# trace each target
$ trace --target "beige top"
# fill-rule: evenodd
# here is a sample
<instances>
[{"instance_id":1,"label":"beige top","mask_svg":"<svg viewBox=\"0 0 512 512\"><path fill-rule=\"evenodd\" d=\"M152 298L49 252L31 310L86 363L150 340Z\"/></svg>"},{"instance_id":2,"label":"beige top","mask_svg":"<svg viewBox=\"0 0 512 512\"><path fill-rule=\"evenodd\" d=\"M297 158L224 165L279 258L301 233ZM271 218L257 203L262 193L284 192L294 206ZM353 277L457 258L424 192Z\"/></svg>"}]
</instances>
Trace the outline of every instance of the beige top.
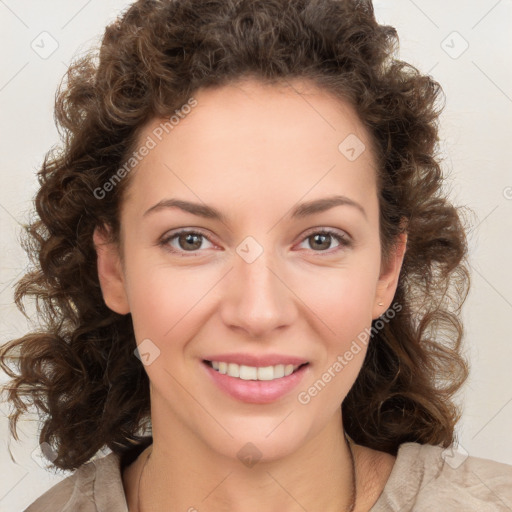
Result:
<instances>
[{"instance_id":1,"label":"beige top","mask_svg":"<svg viewBox=\"0 0 512 512\"><path fill-rule=\"evenodd\" d=\"M481 458L447 453L442 447L409 442L400 445L394 465L385 487L370 512L430 512L434 511L451 512L512 512L512 466ZM122 480L121 458L112 452L105 456L93 460L83 465L70 476L53 486L28 507L24 512L128 512Z\"/></svg>"}]
</instances>

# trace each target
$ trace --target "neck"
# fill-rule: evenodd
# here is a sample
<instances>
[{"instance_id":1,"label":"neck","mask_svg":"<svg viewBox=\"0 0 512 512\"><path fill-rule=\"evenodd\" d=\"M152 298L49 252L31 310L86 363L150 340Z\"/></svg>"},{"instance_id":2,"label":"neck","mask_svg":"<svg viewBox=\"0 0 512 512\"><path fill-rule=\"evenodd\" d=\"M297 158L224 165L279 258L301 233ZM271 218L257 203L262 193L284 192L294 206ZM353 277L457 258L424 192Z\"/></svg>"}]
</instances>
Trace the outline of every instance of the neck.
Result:
<instances>
[{"instance_id":1,"label":"neck","mask_svg":"<svg viewBox=\"0 0 512 512\"><path fill-rule=\"evenodd\" d=\"M351 450L345 440L340 415L329 422L326 428L294 452L283 457L272 459L264 453L257 455L255 449L246 445L246 455L254 450L252 462L242 463L237 456L231 457L214 451L193 437L187 429L170 429L167 420L161 424L156 417L153 421L153 443L139 459L140 492L131 492L131 499L140 500L140 511L135 504L129 508L139 512L179 510L200 510L205 507L213 511L234 511L255 512L264 509L270 512L291 512L307 510L350 511L354 500L354 474L352 464ZM236 452L246 443L231 440ZM135 478L133 487L138 487L139 479ZM258 456L262 457L254 463Z\"/></svg>"}]
</instances>

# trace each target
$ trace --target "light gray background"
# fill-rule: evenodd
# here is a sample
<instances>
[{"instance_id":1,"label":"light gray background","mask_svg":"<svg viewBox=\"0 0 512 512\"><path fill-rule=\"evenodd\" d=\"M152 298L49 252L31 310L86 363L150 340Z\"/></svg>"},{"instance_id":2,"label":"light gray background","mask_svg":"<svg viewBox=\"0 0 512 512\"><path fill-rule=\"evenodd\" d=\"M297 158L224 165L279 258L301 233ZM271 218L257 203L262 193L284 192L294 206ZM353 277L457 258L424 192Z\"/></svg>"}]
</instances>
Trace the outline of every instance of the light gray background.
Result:
<instances>
[{"instance_id":1,"label":"light gray background","mask_svg":"<svg viewBox=\"0 0 512 512\"><path fill-rule=\"evenodd\" d=\"M512 0L467 0L380 0L375 2L378 21L397 27L401 42L401 57L441 82L446 95L446 107L441 119L441 136L449 189L455 203L468 205L476 213L470 236L473 287L464 309L467 353L472 364L472 376L460 396L465 408L458 430L462 447L470 454L512 464L512 380L511 376L512 344L509 320L512 315L512 242L512 174L510 167L512 156ZM0 277L0 343L24 333L31 327L13 305L13 284L23 274L27 261L17 241L21 227L19 223L26 221L37 186L35 175L46 151L59 141L52 112L55 90L72 57L99 41L105 27L129 2L121 0L0 0L1 67L0 72L1 145L0 158L0 230L2 243ZM37 416L23 423L21 443L8 440L6 404L0 404L0 475L0 510L11 511L20 510L69 473L52 474L39 466L32 452L38 453ZM13 463L9 454L8 445L17 462ZM53 44L57 49L49 56Z\"/></svg>"}]
</instances>

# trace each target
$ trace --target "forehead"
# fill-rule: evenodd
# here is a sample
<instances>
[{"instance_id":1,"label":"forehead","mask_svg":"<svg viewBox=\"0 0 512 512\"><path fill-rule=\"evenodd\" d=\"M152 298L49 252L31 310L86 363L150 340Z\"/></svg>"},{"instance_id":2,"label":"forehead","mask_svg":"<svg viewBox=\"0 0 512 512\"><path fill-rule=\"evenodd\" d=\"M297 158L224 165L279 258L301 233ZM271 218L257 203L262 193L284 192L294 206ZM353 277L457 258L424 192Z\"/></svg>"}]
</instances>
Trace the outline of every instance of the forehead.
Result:
<instances>
[{"instance_id":1,"label":"forehead","mask_svg":"<svg viewBox=\"0 0 512 512\"><path fill-rule=\"evenodd\" d=\"M244 79L237 82L221 86L202 88L194 92L195 107L179 108L174 112L182 111L178 115L171 116L173 125L169 126L168 119L154 118L144 127L143 134L148 134L163 128L163 138L172 130L176 143L190 139L190 130L198 137L202 136L208 139L233 139L252 136L259 140L267 134L287 139L297 136L317 142L316 134L323 137L328 136L326 142L336 143L337 139L349 130L361 139L368 139L368 135L359 119L355 110L347 101L335 97L327 91L309 81L299 80L276 84L267 84L254 79ZM284 126L287 130L281 131Z\"/></svg>"},{"instance_id":2,"label":"forehead","mask_svg":"<svg viewBox=\"0 0 512 512\"><path fill-rule=\"evenodd\" d=\"M169 119L153 118L140 132L139 143L153 139L154 146L136 167L130 193L147 203L157 201L163 193L178 190L189 196L216 198L222 201L225 196L268 199L298 199L311 191L309 198L338 187L339 192L359 196L356 200L363 201L365 192L371 192L375 187L375 167L368 134L351 105L306 82L297 81L284 85L271 85L252 80L243 81L220 87L200 89L193 94L194 106L184 110L169 123Z\"/></svg>"}]
</instances>

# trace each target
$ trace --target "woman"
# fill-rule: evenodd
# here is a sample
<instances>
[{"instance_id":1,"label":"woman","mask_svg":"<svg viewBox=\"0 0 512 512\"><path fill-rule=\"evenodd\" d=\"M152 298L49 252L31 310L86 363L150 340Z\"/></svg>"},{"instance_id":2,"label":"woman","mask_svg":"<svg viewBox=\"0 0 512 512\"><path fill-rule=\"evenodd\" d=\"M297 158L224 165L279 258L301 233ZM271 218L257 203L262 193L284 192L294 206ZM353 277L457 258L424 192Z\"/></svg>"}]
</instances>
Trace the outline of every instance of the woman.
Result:
<instances>
[{"instance_id":1,"label":"woman","mask_svg":"<svg viewBox=\"0 0 512 512\"><path fill-rule=\"evenodd\" d=\"M66 136L63 151L45 158L36 205L39 219L30 226L30 250L40 265L17 284L16 303L33 294L41 304L45 327L3 347L0 362L13 379L8 395L18 410L11 420L12 433L28 396L46 415L40 437L55 468L78 471L50 489L26 510L33 512L61 510L157 511L170 510L320 510L333 511L510 510L512 467L454 452L454 428L461 414L452 401L469 370L460 353L462 334L459 312L468 290L466 235L458 211L442 194L442 175L436 155L439 84L394 57L396 30L376 23L370 2L265 0L259 1L146 0L135 2L119 20L106 29L98 60L93 52L71 67L55 111ZM16 348L21 350L17 372L6 367Z\"/></svg>"}]
</instances>

